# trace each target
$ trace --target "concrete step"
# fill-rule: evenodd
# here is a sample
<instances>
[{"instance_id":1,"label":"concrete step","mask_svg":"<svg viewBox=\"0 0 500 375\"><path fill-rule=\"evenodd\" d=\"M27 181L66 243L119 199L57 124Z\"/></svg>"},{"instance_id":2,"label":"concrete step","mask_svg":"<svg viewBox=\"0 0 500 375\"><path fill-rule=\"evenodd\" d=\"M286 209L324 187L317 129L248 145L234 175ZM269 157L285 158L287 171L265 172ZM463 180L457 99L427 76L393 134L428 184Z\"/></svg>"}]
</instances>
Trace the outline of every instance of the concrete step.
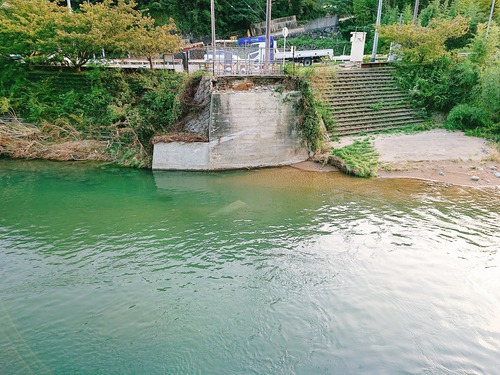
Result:
<instances>
[{"instance_id":1,"label":"concrete step","mask_svg":"<svg viewBox=\"0 0 500 375\"><path fill-rule=\"evenodd\" d=\"M380 116L387 113L397 113L406 112L413 113L405 104L400 104L396 106L390 106L378 108L366 107L360 107L349 109L343 109L339 110L335 109L333 113L336 119L347 118L354 118L368 115L373 116Z\"/></svg>"},{"instance_id":2,"label":"concrete step","mask_svg":"<svg viewBox=\"0 0 500 375\"><path fill-rule=\"evenodd\" d=\"M413 117L400 117L402 118L388 120L366 121L359 121L351 123L336 123L336 130L343 129L356 129L362 127L369 127L371 126L375 127L396 126L405 126L408 124L417 124L423 123L424 120Z\"/></svg>"},{"instance_id":3,"label":"concrete step","mask_svg":"<svg viewBox=\"0 0 500 375\"><path fill-rule=\"evenodd\" d=\"M324 79L325 82L356 82L362 80L370 81L389 80L394 80L393 76L389 74L385 74L383 75L371 75L367 76L355 75L357 76L351 75L347 75L331 77Z\"/></svg>"},{"instance_id":4,"label":"concrete step","mask_svg":"<svg viewBox=\"0 0 500 375\"><path fill-rule=\"evenodd\" d=\"M378 126L369 125L365 127L360 127L349 129L337 129L331 133L331 136L336 136L340 137L344 136L355 135L362 133L372 133L376 132L396 129L400 129L404 127L415 125L419 125L419 123L407 123L405 124L401 124L389 125L377 127Z\"/></svg>"},{"instance_id":5,"label":"concrete step","mask_svg":"<svg viewBox=\"0 0 500 375\"><path fill-rule=\"evenodd\" d=\"M321 89L323 92L332 93L342 92L349 91L358 91L363 92L368 90L372 91L373 90L392 90L397 91L397 87L395 85L384 83L368 83L364 84L357 84L353 85L345 84L341 84L333 86L325 87Z\"/></svg>"},{"instance_id":6,"label":"concrete step","mask_svg":"<svg viewBox=\"0 0 500 375\"><path fill-rule=\"evenodd\" d=\"M322 89L327 92L333 92L354 91L358 91L362 92L368 90L373 91L371 90L386 89L391 89L395 91L398 90L396 86L391 84L383 83L385 84L374 84L369 83L362 85L333 85L330 87L326 87Z\"/></svg>"},{"instance_id":7,"label":"concrete step","mask_svg":"<svg viewBox=\"0 0 500 375\"><path fill-rule=\"evenodd\" d=\"M392 117L372 118L361 118L355 119L348 121L347 120L343 121L335 121L337 127L341 128L350 127L348 128L359 126L364 124L369 125L371 124L375 126L375 125L379 126L384 124L388 124L390 125L398 123L404 123L408 121L412 121L423 122L422 119L416 118L413 114L401 115Z\"/></svg>"},{"instance_id":8,"label":"concrete step","mask_svg":"<svg viewBox=\"0 0 500 375\"><path fill-rule=\"evenodd\" d=\"M355 126L347 127L336 127L334 132L331 134L338 136L349 135L354 134L375 132L385 130L402 128L402 127L414 125L418 125L424 122L420 120L406 120L402 122L387 123L380 125L375 124L371 123L367 124L359 124Z\"/></svg>"},{"instance_id":9,"label":"concrete step","mask_svg":"<svg viewBox=\"0 0 500 375\"><path fill-rule=\"evenodd\" d=\"M336 108L352 108L356 106L369 106L380 102L381 100L385 103L403 102L407 104L407 98L402 94L396 94L392 95L387 95L382 98L373 96L371 97L367 97L361 102L352 98L348 96L340 98L336 98L328 101L329 105L330 103L335 111Z\"/></svg>"},{"instance_id":10,"label":"concrete step","mask_svg":"<svg viewBox=\"0 0 500 375\"><path fill-rule=\"evenodd\" d=\"M338 74L331 76L326 76L321 78L321 80L329 82L332 82L340 80L349 80L372 79L382 79L380 78L394 79L393 75L389 73L384 73L380 74Z\"/></svg>"},{"instance_id":11,"label":"concrete step","mask_svg":"<svg viewBox=\"0 0 500 375\"><path fill-rule=\"evenodd\" d=\"M391 129L423 122L408 105L408 96L398 90L392 72L394 68L375 68L371 69L338 71L333 75L316 78L313 84L323 100L330 104L336 125L335 135L352 134L376 131L384 129Z\"/></svg>"},{"instance_id":12,"label":"concrete step","mask_svg":"<svg viewBox=\"0 0 500 375\"><path fill-rule=\"evenodd\" d=\"M387 99L398 98L402 100L407 99L405 96L398 92L392 92L388 91L382 94L374 92L361 94L357 93L346 93L340 96L335 95L325 96L322 98L325 100L332 103L340 103L348 101L352 101L361 103L367 101L383 101Z\"/></svg>"},{"instance_id":13,"label":"concrete step","mask_svg":"<svg viewBox=\"0 0 500 375\"><path fill-rule=\"evenodd\" d=\"M355 69L348 70L337 70L334 75L374 75L389 74L394 71L393 67L388 69L383 69L363 70L353 70Z\"/></svg>"}]
</instances>

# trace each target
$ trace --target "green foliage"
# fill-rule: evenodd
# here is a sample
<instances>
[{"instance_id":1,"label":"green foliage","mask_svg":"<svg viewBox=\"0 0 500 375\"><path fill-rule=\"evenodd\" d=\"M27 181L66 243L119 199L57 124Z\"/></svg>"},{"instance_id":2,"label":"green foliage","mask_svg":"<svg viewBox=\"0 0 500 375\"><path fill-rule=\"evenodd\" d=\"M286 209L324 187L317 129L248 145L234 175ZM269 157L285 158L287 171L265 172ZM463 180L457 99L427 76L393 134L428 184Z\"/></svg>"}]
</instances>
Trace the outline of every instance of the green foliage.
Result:
<instances>
[{"instance_id":1,"label":"green foliage","mask_svg":"<svg viewBox=\"0 0 500 375\"><path fill-rule=\"evenodd\" d=\"M174 0L137 0L141 7L149 9L151 15L162 22L168 17L173 17L184 35L192 35L198 38L210 36L210 0L202 0L180 1ZM265 22L266 0L232 0L230 1L215 1L215 25L217 37L225 39L232 35L244 36L252 23ZM323 15L329 10L321 7L321 2L314 0L274 0L272 7L272 17L277 18L295 15L298 21L307 21ZM330 3L342 5L347 2L340 0L329 0Z\"/></svg>"},{"instance_id":2,"label":"green foliage","mask_svg":"<svg viewBox=\"0 0 500 375\"><path fill-rule=\"evenodd\" d=\"M0 7L0 55L8 56L12 54L20 55L29 63L56 63L60 65L66 64L75 67L77 71L95 55L99 55L105 50L106 55L130 53L151 58L154 54L178 51L181 44L180 36L176 35L176 27L172 20L163 26L157 26L152 18L135 9L137 3L133 0L119 0L115 2L111 0L95 3L83 3L78 10L69 13L66 4L60 6L56 1L36 0L9 0L8 5Z\"/></svg>"},{"instance_id":3,"label":"green foliage","mask_svg":"<svg viewBox=\"0 0 500 375\"><path fill-rule=\"evenodd\" d=\"M404 61L396 65L395 77L399 87L408 92L416 107L428 112L449 110L455 105L467 99L474 91L474 86L477 81L477 70L472 66L466 60L459 63L457 59L445 55L439 60L435 61L431 64L408 63Z\"/></svg>"},{"instance_id":4,"label":"green foliage","mask_svg":"<svg viewBox=\"0 0 500 375\"><path fill-rule=\"evenodd\" d=\"M448 111L456 105L463 103L476 103L482 96L484 101L489 103L491 108L499 108L494 103L495 97L495 55L498 50L497 28L494 24L491 29L492 37L486 38L484 25L478 25L476 34L469 47L469 57L458 58L456 53L451 53L449 49L451 45L450 41L464 35L467 29L465 18L458 16L452 19L431 19L427 27L410 25L381 27L381 37L387 40L395 40L402 43L403 61L397 64L396 78L400 87L408 92L414 100L416 106L429 112L438 111ZM446 7L435 1L429 5L428 10L432 9L443 18L448 12ZM484 85L477 85L484 80ZM483 86L486 91L483 95ZM496 111L492 110L490 116ZM488 98L494 99L489 102Z\"/></svg>"},{"instance_id":5,"label":"green foliage","mask_svg":"<svg viewBox=\"0 0 500 375\"><path fill-rule=\"evenodd\" d=\"M12 54L20 55L24 57L25 61L39 61L40 55L47 56L58 48L53 41L57 31L57 24L59 19L63 16L63 12L67 13L67 7L65 12L62 7L57 6L55 2L51 2L43 0L9 0L0 6L0 43L0 55L8 56Z\"/></svg>"},{"instance_id":6,"label":"green foliage","mask_svg":"<svg viewBox=\"0 0 500 375\"><path fill-rule=\"evenodd\" d=\"M500 142L500 123L498 122L494 123L486 110L480 107L468 104L460 104L453 108L449 114L445 124L446 128L453 129L463 130L467 135L481 137L491 140L495 142Z\"/></svg>"},{"instance_id":7,"label":"green foliage","mask_svg":"<svg viewBox=\"0 0 500 375\"><path fill-rule=\"evenodd\" d=\"M496 63L483 69L480 76L479 85L480 89L479 98L479 103L485 111L494 122L500 122L500 62L497 61Z\"/></svg>"},{"instance_id":8,"label":"green foliage","mask_svg":"<svg viewBox=\"0 0 500 375\"><path fill-rule=\"evenodd\" d=\"M174 130L181 111L180 98L186 78L185 75L164 71L153 72L149 70L134 72L127 72L111 69L91 69L78 74L54 71L34 72L11 79L10 85L1 86L0 96L9 98L10 105L16 113L32 123L51 123L66 122L84 137L102 139L107 139L111 145L110 150L115 158L125 165L148 165L150 152L150 138L157 133L163 133ZM71 85L63 84L69 81Z\"/></svg>"},{"instance_id":9,"label":"green foliage","mask_svg":"<svg viewBox=\"0 0 500 375\"><path fill-rule=\"evenodd\" d=\"M446 48L446 42L451 39L463 36L468 31L468 23L466 19L460 15L451 20L442 19L438 20L431 20L428 26L424 27L419 25L408 24L402 25L383 25L379 27L380 38L388 42L393 41L401 46L400 51L404 57L405 62L409 63L428 64L440 60L445 55L449 54Z\"/></svg>"},{"instance_id":10,"label":"green foliage","mask_svg":"<svg viewBox=\"0 0 500 375\"><path fill-rule=\"evenodd\" d=\"M376 19L377 9L377 1L371 0L353 0L353 9L356 19L356 23L360 26L364 26L374 24Z\"/></svg>"},{"instance_id":11,"label":"green foliage","mask_svg":"<svg viewBox=\"0 0 500 375\"><path fill-rule=\"evenodd\" d=\"M310 152L314 152L320 149L323 136L321 128L321 111L319 108L321 105L316 98L318 97L315 95L311 86L311 79L313 71L309 69L298 70L296 76L291 77L297 90L301 92L301 97L298 104L298 113L301 115L300 120L300 130L304 139L306 140L308 149Z\"/></svg>"},{"instance_id":12,"label":"green foliage","mask_svg":"<svg viewBox=\"0 0 500 375\"><path fill-rule=\"evenodd\" d=\"M353 11L352 6L352 1L340 0L321 0L317 2L319 7L325 11L330 14L338 15L342 16L343 15L351 15Z\"/></svg>"},{"instance_id":13,"label":"green foliage","mask_svg":"<svg viewBox=\"0 0 500 375\"><path fill-rule=\"evenodd\" d=\"M356 141L352 144L341 148L335 148L331 149L332 155L341 160L334 161L334 164L339 167L343 172L360 177L371 177L375 176L378 169L378 157L380 156L368 139L360 141Z\"/></svg>"},{"instance_id":14,"label":"green foliage","mask_svg":"<svg viewBox=\"0 0 500 375\"><path fill-rule=\"evenodd\" d=\"M427 27L433 19L442 19L446 17L448 12L448 7L446 2L441 3L441 0L434 0L428 4L428 6L422 9L419 14L419 19L420 23L423 27Z\"/></svg>"},{"instance_id":15,"label":"green foliage","mask_svg":"<svg viewBox=\"0 0 500 375\"><path fill-rule=\"evenodd\" d=\"M449 129L470 130L480 128L486 128L491 127L492 123L488 116L488 114L481 108L467 104L459 104L452 109L449 114L446 121L446 127Z\"/></svg>"},{"instance_id":16,"label":"green foliage","mask_svg":"<svg viewBox=\"0 0 500 375\"><path fill-rule=\"evenodd\" d=\"M318 38L314 39L309 35L302 35L298 37L287 39L287 50L290 46L294 46L296 50L330 49L333 49L335 55L339 55L343 53L345 47L347 55L349 53L351 44L349 40L345 38L340 34L334 35L330 38ZM283 41L278 39L277 43L278 47L283 47Z\"/></svg>"},{"instance_id":17,"label":"green foliage","mask_svg":"<svg viewBox=\"0 0 500 375\"><path fill-rule=\"evenodd\" d=\"M10 107L10 103L8 98L4 97L0 97L0 114L4 114L8 112Z\"/></svg>"},{"instance_id":18,"label":"green foliage","mask_svg":"<svg viewBox=\"0 0 500 375\"><path fill-rule=\"evenodd\" d=\"M168 23L160 26L155 26L155 20L148 16L143 16L135 21L135 27L127 30L124 34L125 39L121 41L121 47L122 51L138 57L146 57L150 63L151 70L154 70L153 59L155 55L166 53L179 52L181 44L181 37L176 32L176 26L172 18Z\"/></svg>"}]
</instances>

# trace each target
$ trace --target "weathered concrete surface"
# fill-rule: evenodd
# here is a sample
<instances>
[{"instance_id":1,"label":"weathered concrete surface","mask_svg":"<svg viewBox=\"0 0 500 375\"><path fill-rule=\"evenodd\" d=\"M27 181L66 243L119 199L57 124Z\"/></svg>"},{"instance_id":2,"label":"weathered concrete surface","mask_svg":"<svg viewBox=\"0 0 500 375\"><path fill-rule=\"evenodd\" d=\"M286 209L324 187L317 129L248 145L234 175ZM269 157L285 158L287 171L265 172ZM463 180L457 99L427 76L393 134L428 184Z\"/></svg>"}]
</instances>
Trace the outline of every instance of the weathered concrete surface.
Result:
<instances>
[{"instance_id":1,"label":"weathered concrete surface","mask_svg":"<svg viewBox=\"0 0 500 375\"><path fill-rule=\"evenodd\" d=\"M209 143L158 143L154 145L153 164L153 169L174 170L212 170L235 169L287 165L306 160L308 156L306 148L298 132L298 121L295 111L295 105L299 97L297 92L282 93L264 88L254 90L244 91L224 91L212 93L210 116L209 137Z\"/></svg>"},{"instance_id":2,"label":"weathered concrete surface","mask_svg":"<svg viewBox=\"0 0 500 375\"><path fill-rule=\"evenodd\" d=\"M171 142L169 143L158 143L154 145L152 168L154 170L204 170L208 169L209 163L209 143L201 142L194 142L190 143L180 142Z\"/></svg>"},{"instance_id":3,"label":"weathered concrete surface","mask_svg":"<svg viewBox=\"0 0 500 375\"><path fill-rule=\"evenodd\" d=\"M294 106L298 98L296 93L283 94L273 91L248 91L244 92L227 92L214 93L212 97L211 122L209 139L211 143L210 156L210 169L240 168L270 166L290 164L308 159L307 152L300 138L297 128L298 124Z\"/></svg>"}]
</instances>

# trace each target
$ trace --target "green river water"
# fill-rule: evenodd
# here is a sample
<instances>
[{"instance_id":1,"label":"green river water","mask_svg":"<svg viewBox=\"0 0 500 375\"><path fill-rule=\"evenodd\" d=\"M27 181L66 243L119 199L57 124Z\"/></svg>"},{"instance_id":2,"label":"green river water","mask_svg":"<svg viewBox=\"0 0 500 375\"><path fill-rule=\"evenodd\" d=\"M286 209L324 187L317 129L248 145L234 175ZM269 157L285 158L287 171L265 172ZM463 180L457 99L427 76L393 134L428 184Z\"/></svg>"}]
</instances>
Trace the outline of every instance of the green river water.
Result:
<instances>
[{"instance_id":1,"label":"green river water","mask_svg":"<svg viewBox=\"0 0 500 375\"><path fill-rule=\"evenodd\" d=\"M301 171L290 167L236 172L198 173L141 171L89 164L0 160L0 374L445 374L494 374L500 370L500 190L451 187L420 181L346 178L340 174Z\"/></svg>"}]
</instances>

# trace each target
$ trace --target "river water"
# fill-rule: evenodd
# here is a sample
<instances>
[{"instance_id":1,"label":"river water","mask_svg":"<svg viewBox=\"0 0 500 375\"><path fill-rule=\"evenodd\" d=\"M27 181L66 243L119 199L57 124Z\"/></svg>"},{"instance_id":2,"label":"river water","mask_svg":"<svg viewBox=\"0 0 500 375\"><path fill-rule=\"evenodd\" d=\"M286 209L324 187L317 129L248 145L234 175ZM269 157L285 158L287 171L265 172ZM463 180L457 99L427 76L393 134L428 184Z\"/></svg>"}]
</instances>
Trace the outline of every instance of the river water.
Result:
<instances>
[{"instance_id":1,"label":"river water","mask_svg":"<svg viewBox=\"0 0 500 375\"><path fill-rule=\"evenodd\" d=\"M361 180L334 173L305 172L290 167L236 172L198 173L140 171L88 164L0 160L0 374L419 374L496 373L500 367L500 197L498 190L451 187L413 180Z\"/></svg>"}]
</instances>

